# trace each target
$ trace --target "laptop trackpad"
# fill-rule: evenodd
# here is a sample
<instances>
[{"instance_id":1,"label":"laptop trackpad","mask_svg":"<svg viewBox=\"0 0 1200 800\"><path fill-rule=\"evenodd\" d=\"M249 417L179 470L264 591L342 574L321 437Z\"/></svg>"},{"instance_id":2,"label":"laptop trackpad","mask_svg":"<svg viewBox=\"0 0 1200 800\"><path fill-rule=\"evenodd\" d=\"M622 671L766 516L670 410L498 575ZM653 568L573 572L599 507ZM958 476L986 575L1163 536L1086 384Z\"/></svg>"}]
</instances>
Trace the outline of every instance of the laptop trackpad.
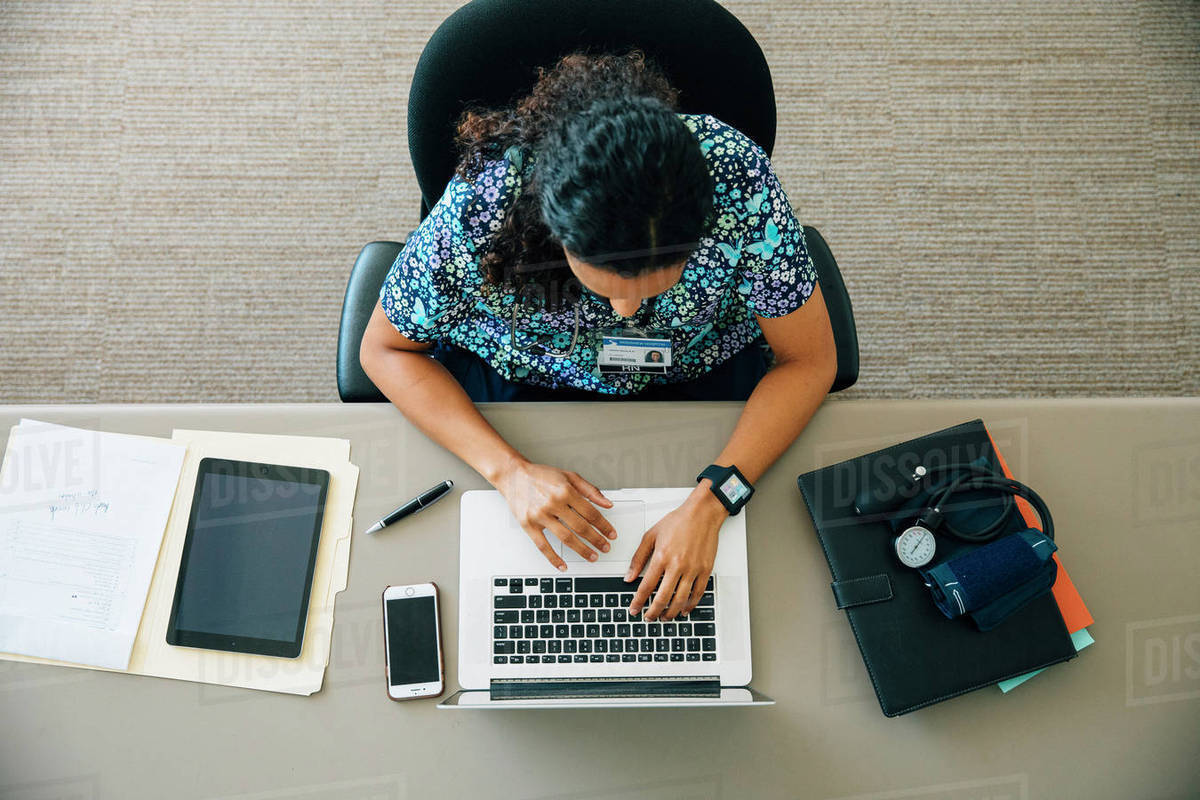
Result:
<instances>
[{"instance_id":1,"label":"laptop trackpad","mask_svg":"<svg viewBox=\"0 0 1200 800\"><path fill-rule=\"evenodd\" d=\"M621 562L625 567L632 558L646 530L644 501L614 501L612 509L607 509L597 506L601 514L614 526L618 537L614 540L610 540L610 548L608 552L597 551L598 557L595 562L587 562L577 553L552 534L547 532L548 540L567 563L596 563Z\"/></svg>"}]
</instances>

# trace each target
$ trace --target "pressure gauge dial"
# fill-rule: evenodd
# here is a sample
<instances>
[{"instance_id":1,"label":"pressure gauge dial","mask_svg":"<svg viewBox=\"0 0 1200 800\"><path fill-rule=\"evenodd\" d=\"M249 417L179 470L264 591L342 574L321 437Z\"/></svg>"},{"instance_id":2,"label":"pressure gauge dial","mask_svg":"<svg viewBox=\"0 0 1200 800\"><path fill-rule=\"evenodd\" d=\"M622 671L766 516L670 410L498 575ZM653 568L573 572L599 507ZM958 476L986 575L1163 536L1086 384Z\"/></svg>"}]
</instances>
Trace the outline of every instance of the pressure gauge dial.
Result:
<instances>
[{"instance_id":1,"label":"pressure gauge dial","mask_svg":"<svg viewBox=\"0 0 1200 800\"><path fill-rule=\"evenodd\" d=\"M921 526L912 526L901 533L894 541L895 551L902 564L914 569L923 567L932 560L935 550L935 537L931 531Z\"/></svg>"}]
</instances>

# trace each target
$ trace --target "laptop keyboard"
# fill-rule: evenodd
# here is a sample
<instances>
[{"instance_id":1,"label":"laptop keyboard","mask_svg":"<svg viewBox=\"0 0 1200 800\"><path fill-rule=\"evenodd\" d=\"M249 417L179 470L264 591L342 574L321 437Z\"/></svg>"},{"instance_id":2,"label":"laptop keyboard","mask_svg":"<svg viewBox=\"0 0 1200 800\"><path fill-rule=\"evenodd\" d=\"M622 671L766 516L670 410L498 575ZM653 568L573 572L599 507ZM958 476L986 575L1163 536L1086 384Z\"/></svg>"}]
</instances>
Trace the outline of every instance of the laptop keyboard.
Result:
<instances>
[{"instance_id":1,"label":"laptop keyboard","mask_svg":"<svg viewBox=\"0 0 1200 800\"><path fill-rule=\"evenodd\" d=\"M644 611L653 602L653 593L640 614L634 617L627 612L641 579L627 584L622 577L558 577L524 576L493 578L493 658L495 664L642 663L716 661L715 579L710 577L703 597L690 614L683 614L670 621L644 622Z\"/></svg>"}]
</instances>

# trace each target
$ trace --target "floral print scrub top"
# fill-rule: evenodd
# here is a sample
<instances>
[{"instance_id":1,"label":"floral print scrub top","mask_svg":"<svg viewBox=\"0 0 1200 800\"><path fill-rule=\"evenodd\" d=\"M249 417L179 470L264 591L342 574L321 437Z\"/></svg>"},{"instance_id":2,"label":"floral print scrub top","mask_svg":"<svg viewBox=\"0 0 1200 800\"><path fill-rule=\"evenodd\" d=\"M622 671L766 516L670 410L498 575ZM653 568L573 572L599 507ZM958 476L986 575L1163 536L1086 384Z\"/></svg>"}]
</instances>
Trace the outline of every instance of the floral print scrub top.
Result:
<instances>
[{"instance_id":1,"label":"floral print scrub top","mask_svg":"<svg viewBox=\"0 0 1200 800\"><path fill-rule=\"evenodd\" d=\"M783 316L802 306L814 291L816 277L800 225L764 151L744 133L708 114L678 114L699 141L715 183L713 224L701 237L675 286L644 301L638 313L628 320L617 315L606 300L582 288L580 301L539 310L518 302L512 291L487 283L479 262L511 203L532 173L533 157L513 146L499 160L489 161L472 183L455 175L426 218L408 238L381 286L380 299L385 315L398 332L414 342L445 340L478 355L508 380L553 388L567 387L621 395L635 394L650 383L671 383L697 378L762 337L755 315L767 318ZM631 321L650 335L672 340L672 363L666 374L623 373L601 375L596 364L601 335L625 328ZM574 349L570 347L578 311L579 332ZM514 305L517 309L516 346L512 346Z\"/></svg>"}]
</instances>

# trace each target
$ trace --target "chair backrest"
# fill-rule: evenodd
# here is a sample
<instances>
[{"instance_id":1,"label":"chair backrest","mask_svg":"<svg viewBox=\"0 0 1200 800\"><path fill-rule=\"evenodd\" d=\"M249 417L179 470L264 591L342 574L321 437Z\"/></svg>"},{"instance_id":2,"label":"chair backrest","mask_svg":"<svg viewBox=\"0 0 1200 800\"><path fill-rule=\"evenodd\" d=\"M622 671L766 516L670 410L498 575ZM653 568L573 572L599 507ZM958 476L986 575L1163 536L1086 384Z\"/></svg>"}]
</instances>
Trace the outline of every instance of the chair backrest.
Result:
<instances>
[{"instance_id":1,"label":"chair backrest","mask_svg":"<svg viewBox=\"0 0 1200 800\"><path fill-rule=\"evenodd\" d=\"M850 299L838 267L830 249L822 236L814 227L804 226L805 243L814 266L832 328L837 356L837 374L829 392L838 392L856 383L859 369L859 349L855 323Z\"/></svg>"},{"instance_id":2,"label":"chair backrest","mask_svg":"<svg viewBox=\"0 0 1200 800\"><path fill-rule=\"evenodd\" d=\"M536 66L552 67L560 56L576 50L623 52L636 45L654 60L680 92L680 112L710 114L745 133L771 155L776 133L776 103L769 68L759 45L740 20L714 0L471 0L452 14L435 30L416 66L408 103L408 137L410 153L422 195L421 220L441 196L455 169L454 126L463 110L471 105L489 108L507 106L530 92L536 80Z\"/></svg>"},{"instance_id":3,"label":"chair backrest","mask_svg":"<svg viewBox=\"0 0 1200 800\"><path fill-rule=\"evenodd\" d=\"M339 397L344 402L387 402L387 398L375 385L362 369L359 357L359 348L369 320L377 304L384 279L403 247L402 243L390 241L377 241L369 243L362 248L351 271L344 298L338 336L336 374Z\"/></svg>"}]
</instances>

